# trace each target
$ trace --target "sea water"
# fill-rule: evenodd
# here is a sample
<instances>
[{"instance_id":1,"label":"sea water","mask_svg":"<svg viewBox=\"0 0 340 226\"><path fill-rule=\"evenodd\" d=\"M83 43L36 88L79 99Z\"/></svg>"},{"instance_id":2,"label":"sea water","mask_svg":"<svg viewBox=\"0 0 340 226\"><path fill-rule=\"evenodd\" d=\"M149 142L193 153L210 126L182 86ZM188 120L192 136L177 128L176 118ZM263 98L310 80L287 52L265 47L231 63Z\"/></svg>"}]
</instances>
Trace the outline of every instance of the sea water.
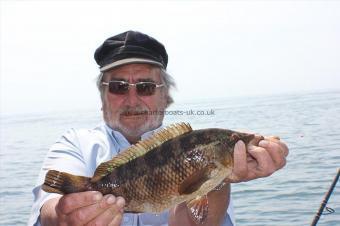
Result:
<instances>
[{"instance_id":1,"label":"sea water","mask_svg":"<svg viewBox=\"0 0 340 226\"><path fill-rule=\"evenodd\" d=\"M288 94L282 95L232 98L198 101L172 105L166 112L165 125L175 122L189 122L194 129L217 127L238 130L247 130L266 135L277 135L288 144L290 151L285 168L269 177L232 185L232 194L237 225L262 226L291 225L309 225L313 219L340 165L340 92L334 92ZM49 147L69 128L92 128L101 123L101 112L97 110L62 112L1 116L0 150L0 225L25 225L28 219L33 199L31 191L35 184L42 163ZM318 226L340 225L340 183L338 183L327 205L337 211L333 214L321 216Z\"/></svg>"}]
</instances>

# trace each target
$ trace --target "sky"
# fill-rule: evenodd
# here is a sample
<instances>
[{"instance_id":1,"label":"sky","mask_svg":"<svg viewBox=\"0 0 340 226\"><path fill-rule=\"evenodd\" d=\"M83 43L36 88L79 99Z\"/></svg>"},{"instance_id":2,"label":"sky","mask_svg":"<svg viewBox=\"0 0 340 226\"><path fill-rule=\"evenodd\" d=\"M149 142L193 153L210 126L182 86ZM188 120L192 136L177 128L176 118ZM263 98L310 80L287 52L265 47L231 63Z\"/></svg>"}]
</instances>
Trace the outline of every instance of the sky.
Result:
<instances>
[{"instance_id":1,"label":"sky","mask_svg":"<svg viewBox=\"0 0 340 226\"><path fill-rule=\"evenodd\" d=\"M272 95L289 93L340 90L340 1L176 1L50 1L10 1L0 0L0 111L2 115L12 114L100 108L100 97L95 85L95 79L99 72L93 57L94 51L107 38L128 30L137 30L152 36L164 44L169 56L168 72L173 76L177 84L177 89L173 93L175 101L180 102L241 96Z\"/></svg>"}]
</instances>

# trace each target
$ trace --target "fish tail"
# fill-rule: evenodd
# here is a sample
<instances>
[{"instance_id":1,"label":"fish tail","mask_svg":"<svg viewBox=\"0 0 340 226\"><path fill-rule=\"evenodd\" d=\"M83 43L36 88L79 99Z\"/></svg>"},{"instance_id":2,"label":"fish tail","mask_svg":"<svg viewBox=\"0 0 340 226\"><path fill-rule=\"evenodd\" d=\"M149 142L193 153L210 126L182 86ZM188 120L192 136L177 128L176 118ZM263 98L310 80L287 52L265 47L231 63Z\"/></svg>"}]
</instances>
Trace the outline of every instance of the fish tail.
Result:
<instances>
[{"instance_id":1,"label":"fish tail","mask_svg":"<svg viewBox=\"0 0 340 226\"><path fill-rule=\"evenodd\" d=\"M85 191L92 190L91 187L90 178L88 177L81 176L77 176L67 173L54 170L49 170L46 175L44 183L42 186L42 189L47 192L59 193L60 194L66 194Z\"/></svg>"}]
</instances>

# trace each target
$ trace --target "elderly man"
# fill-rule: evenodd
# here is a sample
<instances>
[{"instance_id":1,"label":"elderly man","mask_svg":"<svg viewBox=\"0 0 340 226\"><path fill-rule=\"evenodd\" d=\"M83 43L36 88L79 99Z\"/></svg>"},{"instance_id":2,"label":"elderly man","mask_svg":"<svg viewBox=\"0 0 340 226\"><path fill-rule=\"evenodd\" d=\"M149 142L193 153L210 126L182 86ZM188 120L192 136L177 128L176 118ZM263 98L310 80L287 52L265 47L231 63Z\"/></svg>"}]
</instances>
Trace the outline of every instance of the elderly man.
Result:
<instances>
[{"instance_id":1,"label":"elderly man","mask_svg":"<svg viewBox=\"0 0 340 226\"><path fill-rule=\"evenodd\" d=\"M101 95L104 123L95 129L89 130L70 130L61 137L50 149L45 160L40 174L38 186L33 189L35 198L30 219L29 225L108 225L112 226L125 225L166 225L183 226L196 225L190 217L185 204L181 204L158 215L149 213L136 214L124 213L125 197L104 196L99 192L84 192L65 195L52 194L44 192L41 188L46 172L50 169L54 169L68 172L72 174L91 177L99 164L110 159L129 146L150 135L162 126L163 114L149 114L149 112L163 112L173 102L168 90L174 85L173 81L166 71L168 59L166 51L163 45L153 38L142 33L133 31L127 31L106 40L95 52L95 58L100 67L101 72L98 78L97 83ZM230 183L245 181L268 176L285 165L285 158L288 153L288 147L278 139L268 137L257 145L246 148L243 142L238 142L235 147L234 154L235 167L225 186L208 194L209 214L203 225L234 225L230 198Z\"/></svg>"}]
</instances>

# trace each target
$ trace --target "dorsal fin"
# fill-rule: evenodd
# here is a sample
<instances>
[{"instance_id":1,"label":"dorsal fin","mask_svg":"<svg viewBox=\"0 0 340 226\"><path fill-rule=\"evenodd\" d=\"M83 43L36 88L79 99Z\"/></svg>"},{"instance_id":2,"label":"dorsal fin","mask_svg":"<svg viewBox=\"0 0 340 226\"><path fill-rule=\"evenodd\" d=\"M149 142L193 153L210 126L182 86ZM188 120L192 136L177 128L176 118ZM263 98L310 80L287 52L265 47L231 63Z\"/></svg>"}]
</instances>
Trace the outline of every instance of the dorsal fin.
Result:
<instances>
[{"instance_id":1,"label":"dorsal fin","mask_svg":"<svg viewBox=\"0 0 340 226\"><path fill-rule=\"evenodd\" d=\"M178 136L192 131L190 124L186 123L177 123L169 126L156 132L150 137L142 141L140 141L128 148L123 151L119 154L114 157L110 160L99 165L96 170L93 177L92 176L91 182L97 182L103 177L109 174L116 168L138 157L143 155L154 148L159 146L163 143Z\"/></svg>"}]
</instances>

